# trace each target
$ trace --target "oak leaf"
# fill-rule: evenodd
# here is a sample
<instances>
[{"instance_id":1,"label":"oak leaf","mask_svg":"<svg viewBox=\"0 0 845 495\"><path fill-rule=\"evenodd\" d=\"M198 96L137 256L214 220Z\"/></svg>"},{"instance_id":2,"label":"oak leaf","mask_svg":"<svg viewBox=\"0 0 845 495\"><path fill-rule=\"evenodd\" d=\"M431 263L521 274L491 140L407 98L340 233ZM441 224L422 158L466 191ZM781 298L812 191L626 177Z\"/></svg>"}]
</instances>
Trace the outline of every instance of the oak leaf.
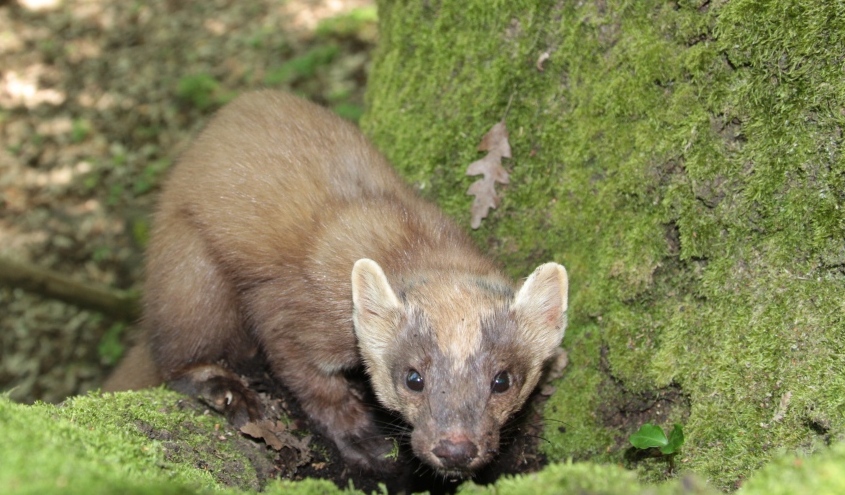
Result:
<instances>
[{"instance_id":1,"label":"oak leaf","mask_svg":"<svg viewBox=\"0 0 845 495\"><path fill-rule=\"evenodd\" d=\"M471 163L467 168L466 175L473 176L483 174L483 178L477 180L467 189L467 194L475 196L471 210L471 227L475 229L479 228L482 220L488 215L490 209L498 206L501 199L495 189L495 183L509 184L509 175L502 165L501 158L511 158L511 149L508 139L509 135L504 121L500 121L493 126L483 137L478 147L479 151L489 152L481 159Z\"/></svg>"},{"instance_id":2,"label":"oak leaf","mask_svg":"<svg viewBox=\"0 0 845 495\"><path fill-rule=\"evenodd\" d=\"M300 438L289 432L284 423L268 419L251 421L243 425L240 429L241 432L253 438L264 440L267 445L276 451L280 451L284 448L291 448L298 452L299 456L306 462L310 459L310 453L308 445L310 442L310 436Z\"/></svg>"}]
</instances>

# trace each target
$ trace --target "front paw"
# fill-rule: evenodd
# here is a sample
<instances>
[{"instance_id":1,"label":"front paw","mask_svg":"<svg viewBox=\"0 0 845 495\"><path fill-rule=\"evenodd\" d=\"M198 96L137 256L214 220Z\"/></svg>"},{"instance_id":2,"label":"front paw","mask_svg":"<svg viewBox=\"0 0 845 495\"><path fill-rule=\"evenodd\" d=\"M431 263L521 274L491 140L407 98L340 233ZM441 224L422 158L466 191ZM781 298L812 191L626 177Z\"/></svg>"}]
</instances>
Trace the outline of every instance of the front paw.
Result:
<instances>
[{"instance_id":1,"label":"front paw","mask_svg":"<svg viewBox=\"0 0 845 495\"><path fill-rule=\"evenodd\" d=\"M399 444L394 438L383 435L373 431L371 435L346 435L335 438L335 442L345 462L350 466L370 472L377 473L389 473L398 469Z\"/></svg>"},{"instance_id":2,"label":"front paw","mask_svg":"<svg viewBox=\"0 0 845 495\"><path fill-rule=\"evenodd\" d=\"M263 408L257 393L250 389L236 374L217 365L201 365L190 369L168 382L169 386L175 390L199 399L215 410L226 416L230 423L239 428L249 422L264 418Z\"/></svg>"}]
</instances>

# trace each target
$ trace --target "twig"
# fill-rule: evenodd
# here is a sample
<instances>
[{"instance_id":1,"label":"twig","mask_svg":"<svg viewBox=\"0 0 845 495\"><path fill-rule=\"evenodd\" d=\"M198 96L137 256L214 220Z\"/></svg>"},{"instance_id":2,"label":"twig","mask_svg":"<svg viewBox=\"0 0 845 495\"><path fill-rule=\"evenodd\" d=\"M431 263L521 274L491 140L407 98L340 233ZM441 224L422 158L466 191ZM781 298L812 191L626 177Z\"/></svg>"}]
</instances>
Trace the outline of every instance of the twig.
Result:
<instances>
[{"instance_id":1,"label":"twig","mask_svg":"<svg viewBox=\"0 0 845 495\"><path fill-rule=\"evenodd\" d=\"M132 321L138 318L140 314L138 296L136 292L113 289L94 284L89 284L77 281L63 274L57 273L28 263L0 257L0 284L15 288L19 288L48 297L56 299L88 309L94 310L124 321Z\"/></svg>"}]
</instances>

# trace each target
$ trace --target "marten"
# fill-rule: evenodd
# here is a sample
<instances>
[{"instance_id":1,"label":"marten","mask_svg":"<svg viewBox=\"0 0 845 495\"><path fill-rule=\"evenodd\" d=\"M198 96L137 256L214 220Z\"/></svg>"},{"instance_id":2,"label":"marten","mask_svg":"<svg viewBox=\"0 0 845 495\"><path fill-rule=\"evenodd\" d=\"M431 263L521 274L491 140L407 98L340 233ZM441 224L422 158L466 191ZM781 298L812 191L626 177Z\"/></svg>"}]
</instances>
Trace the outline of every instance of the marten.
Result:
<instances>
[{"instance_id":1,"label":"marten","mask_svg":"<svg viewBox=\"0 0 845 495\"><path fill-rule=\"evenodd\" d=\"M568 277L563 266L552 262L540 265L517 290L456 224L405 184L385 159L355 126L317 105L288 94L265 90L242 95L222 108L168 174L153 221L147 253L142 303L143 340L131 351L104 388L111 391L142 388L165 382L176 391L208 398L237 425L264 417L258 396L235 371L244 363L263 358L273 377L292 393L316 429L335 443L347 463L374 472L386 468L393 441L378 431L371 407L350 384L347 371L363 367L378 403L400 415L411 429L410 444L414 455L446 477L467 477L497 455L501 425L519 410L537 384L542 369L560 347L567 320Z\"/></svg>"}]
</instances>

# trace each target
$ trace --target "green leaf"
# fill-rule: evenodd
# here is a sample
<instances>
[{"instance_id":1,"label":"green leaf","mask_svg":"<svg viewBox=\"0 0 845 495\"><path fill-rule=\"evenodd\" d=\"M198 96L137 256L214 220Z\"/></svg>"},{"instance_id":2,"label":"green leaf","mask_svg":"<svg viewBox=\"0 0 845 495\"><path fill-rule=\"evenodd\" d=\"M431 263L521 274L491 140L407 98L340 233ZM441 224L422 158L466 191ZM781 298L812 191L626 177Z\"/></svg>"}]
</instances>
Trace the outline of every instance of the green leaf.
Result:
<instances>
[{"instance_id":1,"label":"green leaf","mask_svg":"<svg viewBox=\"0 0 845 495\"><path fill-rule=\"evenodd\" d=\"M684 436L682 426L676 423L670 433L668 439L668 444L660 449L663 454L668 455L677 453L684 442Z\"/></svg>"},{"instance_id":2,"label":"green leaf","mask_svg":"<svg viewBox=\"0 0 845 495\"><path fill-rule=\"evenodd\" d=\"M629 439L634 446L639 449L646 449L654 447L664 447L669 444L669 442L663 430L658 426L648 423L642 425L638 431L631 435Z\"/></svg>"}]
</instances>

